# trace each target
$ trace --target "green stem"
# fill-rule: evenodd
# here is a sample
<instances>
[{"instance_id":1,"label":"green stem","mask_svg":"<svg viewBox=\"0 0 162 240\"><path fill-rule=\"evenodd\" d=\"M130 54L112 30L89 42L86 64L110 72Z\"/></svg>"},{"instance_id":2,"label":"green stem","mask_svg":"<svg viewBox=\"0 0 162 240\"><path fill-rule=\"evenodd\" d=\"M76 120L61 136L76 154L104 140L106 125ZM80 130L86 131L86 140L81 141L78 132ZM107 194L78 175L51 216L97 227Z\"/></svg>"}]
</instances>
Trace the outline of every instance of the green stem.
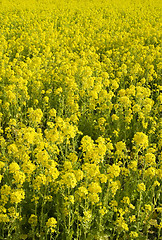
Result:
<instances>
[{"instance_id":1,"label":"green stem","mask_svg":"<svg viewBox=\"0 0 162 240\"><path fill-rule=\"evenodd\" d=\"M142 197L142 193L140 191L140 197L138 206L137 219L137 231L139 234L139 223L140 225L139 220L140 215L141 203Z\"/></svg>"},{"instance_id":2,"label":"green stem","mask_svg":"<svg viewBox=\"0 0 162 240\"><path fill-rule=\"evenodd\" d=\"M158 227L158 239L160 239L161 233L161 229L162 228ZM161 214L161 220L162 218L162 212Z\"/></svg>"}]
</instances>

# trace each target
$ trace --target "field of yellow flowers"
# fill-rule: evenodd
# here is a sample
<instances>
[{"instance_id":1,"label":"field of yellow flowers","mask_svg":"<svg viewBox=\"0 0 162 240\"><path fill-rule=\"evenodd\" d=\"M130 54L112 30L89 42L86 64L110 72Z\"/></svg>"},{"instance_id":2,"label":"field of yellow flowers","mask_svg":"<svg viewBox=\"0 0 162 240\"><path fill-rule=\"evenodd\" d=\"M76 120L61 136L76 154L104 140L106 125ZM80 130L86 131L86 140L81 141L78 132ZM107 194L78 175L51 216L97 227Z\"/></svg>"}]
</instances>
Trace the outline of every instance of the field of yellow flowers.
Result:
<instances>
[{"instance_id":1,"label":"field of yellow flowers","mask_svg":"<svg viewBox=\"0 0 162 240\"><path fill-rule=\"evenodd\" d=\"M161 51L161 6L159 0L102 0L56 0L1 0L0 5L0 240L134 240L160 240L162 231L162 200L161 193L162 171L162 119L160 115L162 111L162 93L161 76L162 72Z\"/></svg>"}]
</instances>

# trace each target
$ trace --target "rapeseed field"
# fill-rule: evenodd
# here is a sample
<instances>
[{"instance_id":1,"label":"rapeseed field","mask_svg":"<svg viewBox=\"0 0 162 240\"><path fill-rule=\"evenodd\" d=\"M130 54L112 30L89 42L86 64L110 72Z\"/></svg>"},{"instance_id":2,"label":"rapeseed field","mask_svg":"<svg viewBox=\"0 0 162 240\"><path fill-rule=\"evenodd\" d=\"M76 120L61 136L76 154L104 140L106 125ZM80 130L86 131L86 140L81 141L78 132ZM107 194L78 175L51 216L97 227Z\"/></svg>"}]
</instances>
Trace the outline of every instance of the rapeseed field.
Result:
<instances>
[{"instance_id":1,"label":"rapeseed field","mask_svg":"<svg viewBox=\"0 0 162 240\"><path fill-rule=\"evenodd\" d=\"M162 203L161 192L162 170L162 99L161 24L161 5L159 0L102 0L59 0L28 0L1 0L0 5L0 240L134 240L160 240L162 232Z\"/></svg>"}]
</instances>

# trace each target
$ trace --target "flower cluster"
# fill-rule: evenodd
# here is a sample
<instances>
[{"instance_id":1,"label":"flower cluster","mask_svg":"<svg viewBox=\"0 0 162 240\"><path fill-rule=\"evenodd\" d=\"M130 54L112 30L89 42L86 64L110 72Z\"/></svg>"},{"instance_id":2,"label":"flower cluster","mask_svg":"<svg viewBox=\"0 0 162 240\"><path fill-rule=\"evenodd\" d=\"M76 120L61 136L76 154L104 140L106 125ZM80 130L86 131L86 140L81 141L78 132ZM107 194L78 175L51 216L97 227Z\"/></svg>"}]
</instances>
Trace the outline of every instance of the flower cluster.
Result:
<instances>
[{"instance_id":1,"label":"flower cluster","mask_svg":"<svg viewBox=\"0 0 162 240\"><path fill-rule=\"evenodd\" d=\"M160 239L161 231L161 212L160 197L162 174L162 121L159 114L162 110L161 61L161 37L160 33L161 15L160 1L149 0L149 4L142 0L122 0L118 1L96 0L45 0L3 0L0 4L0 20L1 24L0 45L0 239L50 239L81 240L94 239Z\"/></svg>"}]
</instances>

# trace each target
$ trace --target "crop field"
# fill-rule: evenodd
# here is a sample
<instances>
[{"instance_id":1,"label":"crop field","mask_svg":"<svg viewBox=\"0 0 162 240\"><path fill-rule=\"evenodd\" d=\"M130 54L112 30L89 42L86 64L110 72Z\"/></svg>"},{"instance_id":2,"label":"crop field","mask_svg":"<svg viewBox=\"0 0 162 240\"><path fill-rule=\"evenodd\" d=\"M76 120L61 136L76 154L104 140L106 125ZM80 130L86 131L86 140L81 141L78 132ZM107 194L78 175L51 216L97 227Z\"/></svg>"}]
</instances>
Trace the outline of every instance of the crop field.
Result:
<instances>
[{"instance_id":1,"label":"crop field","mask_svg":"<svg viewBox=\"0 0 162 240\"><path fill-rule=\"evenodd\" d=\"M32 0L1 0L0 5L0 240L157 240L161 240L162 230L162 198L161 193L162 171L162 66L161 58L162 8L161 0L86 0Z\"/></svg>"}]
</instances>

